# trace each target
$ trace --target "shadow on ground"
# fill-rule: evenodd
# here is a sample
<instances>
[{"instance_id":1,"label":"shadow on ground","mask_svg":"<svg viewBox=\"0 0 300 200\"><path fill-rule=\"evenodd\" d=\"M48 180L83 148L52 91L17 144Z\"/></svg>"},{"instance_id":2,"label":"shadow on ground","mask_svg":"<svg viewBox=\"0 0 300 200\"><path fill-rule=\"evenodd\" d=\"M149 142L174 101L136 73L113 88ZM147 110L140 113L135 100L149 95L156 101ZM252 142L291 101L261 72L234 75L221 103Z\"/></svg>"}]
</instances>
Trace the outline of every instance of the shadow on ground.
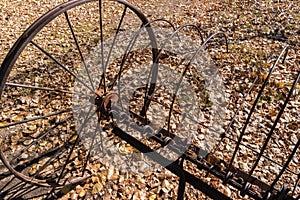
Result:
<instances>
[{"instance_id":1,"label":"shadow on ground","mask_svg":"<svg viewBox=\"0 0 300 200\"><path fill-rule=\"evenodd\" d=\"M0 162L0 200L13 200L32 199L36 198L41 199L56 199L63 196L62 192L59 190L55 191L50 194L51 188L49 188L41 187L26 183L18 179L11 174L3 165L1 161Z\"/></svg>"}]
</instances>

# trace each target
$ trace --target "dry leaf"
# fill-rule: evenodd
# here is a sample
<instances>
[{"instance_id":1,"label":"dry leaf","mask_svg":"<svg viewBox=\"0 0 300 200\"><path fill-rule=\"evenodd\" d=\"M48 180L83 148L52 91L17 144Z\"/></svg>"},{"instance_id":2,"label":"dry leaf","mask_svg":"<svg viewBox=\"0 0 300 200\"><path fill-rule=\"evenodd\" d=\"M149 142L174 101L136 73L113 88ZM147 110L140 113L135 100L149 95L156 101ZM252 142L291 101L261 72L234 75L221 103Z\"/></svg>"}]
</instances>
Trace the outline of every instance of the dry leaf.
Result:
<instances>
[{"instance_id":1,"label":"dry leaf","mask_svg":"<svg viewBox=\"0 0 300 200\"><path fill-rule=\"evenodd\" d=\"M154 200L158 197L157 196L156 194L152 194L149 198L149 200Z\"/></svg>"},{"instance_id":2,"label":"dry leaf","mask_svg":"<svg viewBox=\"0 0 300 200\"><path fill-rule=\"evenodd\" d=\"M92 193L94 194L98 194L103 188L103 185L100 183L96 183L93 187Z\"/></svg>"},{"instance_id":3,"label":"dry leaf","mask_svg":"<svg viewBox=\"0 0 300 200\"><path fill-rule=\"evenodd\" d=\"M6 122L5 120L4 122L0 122L0 128L3 126L5 126L10 123Z\"/></svg>"},{"instance_id":4,"label":"dry leaf","mask_svg":"<svg viewBox=\"0 0 300 200\"><path fill-rule=\"evenodd\" d=\"M79 197L84 197L86 193L84 189L85 188L83 188L79 185L77 185L76 188L76 193L77 193Z\"/></svg>"},{"instance_id":5,"label":"dry leaf","mask_svg":"<svg viewBox=\"0 0 300 200\"><path fill-rule=\"evenodd\" d=\"M99 183L100 182L99 177L95 177L95 176L91 178L93 183Z\"/></svg>"},{"instance_id":6,"label":"dry leaf","mask_svg":"<svg viewBox=\"0 0 300 200\"><path fill-rule=\"evenodd\" d=\"M17 115L16 115L11 118L13 121L19 121L23 120L23 115L21 114Z\"/></svg>"},{"instance_id":7,"label":"dry leaf","mask_svg":"<svg viewBox=\"0 0 300 200\"><path fill-rule=\"evenodd\" d=\"M43 147L46 146L47 142L48 141L42 141L38 144Z\"/></svg>"},{"instance_id":8,"label":"dry leaf","mask_svg":"<svg viewBox=\"0 0 300 200\"><path fill-rule=\"evenodd\" d=\"M70 139L70 143L74 143L76 140L78 136L79 135L75 135Z\"/></svg>"}]
</instances>

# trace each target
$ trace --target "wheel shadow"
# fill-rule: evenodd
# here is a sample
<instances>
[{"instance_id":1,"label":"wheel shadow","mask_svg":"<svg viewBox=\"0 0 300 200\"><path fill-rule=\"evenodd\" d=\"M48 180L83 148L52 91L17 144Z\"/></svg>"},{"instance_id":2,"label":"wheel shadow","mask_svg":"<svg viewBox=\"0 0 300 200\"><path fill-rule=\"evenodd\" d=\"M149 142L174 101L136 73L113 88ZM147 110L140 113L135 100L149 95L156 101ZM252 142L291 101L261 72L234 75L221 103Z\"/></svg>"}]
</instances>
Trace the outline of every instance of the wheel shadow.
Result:
<instances>
[{"instance_id":1,"label":"wheel shadow","mask_svg":"<svg viewBox=\"0 0 300 200\"><path fill-rule=\"evenodd\" d=\"M49 193L52 189L50 188L43 187L32 185L20 180L17 178L9 171L4 166L0 160L0 200L24 200L37 198L40 199L51 199L55 198L55 199L59 198L63 196L63 193L59 190L54 191L50 196Z\"/></svg>"}]
</instances>

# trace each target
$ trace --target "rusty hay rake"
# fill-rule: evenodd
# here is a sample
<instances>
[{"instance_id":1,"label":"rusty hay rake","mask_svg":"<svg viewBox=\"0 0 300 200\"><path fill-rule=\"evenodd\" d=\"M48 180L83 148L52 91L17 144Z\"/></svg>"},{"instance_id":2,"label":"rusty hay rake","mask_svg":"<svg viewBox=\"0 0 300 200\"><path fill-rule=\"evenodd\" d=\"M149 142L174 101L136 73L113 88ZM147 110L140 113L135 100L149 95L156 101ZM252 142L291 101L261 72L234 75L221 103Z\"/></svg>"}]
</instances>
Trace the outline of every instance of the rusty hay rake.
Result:
<instances>
[{"instance_id":1,"label":"rusty hay rake","mask_svg":"<svg viewBox=\"0 0 300 200\"><path fill-rule=\"evenodd\" d=\"M187 183L213 199L232 199L220 191L216 185L222 184L238 191L241 198L246 196L255 199L299 199L300 195L299 181L300 177L299 160L300 129L299 124L299 84L300 72L296 70L291 72L283 65L288 56L289 47L285 47L272 64L265 75L255 74L251 80L246 78L237 82L244 89L236 89L236 97L229 97L228 85L224 85L222 66L214 64L209 52L211 50L224 54L228 54L228 45L226 36L222 31L207 37L198 26L187 24L176 28L170 21L163 19L149 20L134 6L123 0L106 1L80 0L72 0L55 7L32 24L18 39L7 55L0 68L0 84L1 104L0 133L1 143L0 156L2 163L8 170L0 175L3 179L11 175L25 183L39 187L50 187L50 196L56 189L78 184L92 177L95 172L92 166L99 162L108 165L114 165L123 173L130 171L141 173L162 166L179 177L177 199L183 199ZM0 194L15 198L23 195L27 192L21 189L13 194L9 191L8 184L1 182ZM208 177L217 178L218 184L209 184ZM222 45L226 46L226 53L218 49ZM231 79L228 83L235 83L233 87L238 84Z\"/></svg>"}]
</instances>

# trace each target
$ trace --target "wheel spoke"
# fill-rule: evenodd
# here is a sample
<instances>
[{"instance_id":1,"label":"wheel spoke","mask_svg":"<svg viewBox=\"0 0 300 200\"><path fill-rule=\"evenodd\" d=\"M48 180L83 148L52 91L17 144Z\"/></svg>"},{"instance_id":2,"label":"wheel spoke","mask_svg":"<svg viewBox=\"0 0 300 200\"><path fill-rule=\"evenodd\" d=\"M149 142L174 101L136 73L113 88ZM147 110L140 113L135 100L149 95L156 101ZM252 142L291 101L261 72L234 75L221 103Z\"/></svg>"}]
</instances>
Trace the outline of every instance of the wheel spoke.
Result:
<instances>
[{"instance_id":1,"label":"wheel spoke","mask_svg":"<svg viewBox=\"0 0 300 200\"><path fill-rule=\"evenodd\" d=\"M55 161L58 157L62 157L66 155L66 152L62 153L61 151L62 149L67 147L70 141L76 134L73 134L67 141L63 146L59 147L60 151L55 151L50 157L49 155L49 160L46 162L41 166L39 168L35 173L35 174L32 176L36 178L36 177L40 176L44 173L46 173L41 171L43 171L46 167L48 167L51 162ZM57 171L60 169L55 170ZM43 172L41 173L39 172Z\"/></svg>"},{"instance_id":2,"label":"wheel spoke","mask_svg":"<svg viewBox=\"0 0 300 200\"><path fill-rule=\"evenodd\" d=\"M64 13L69 27L71 32L76 45L78 51L82 62L83 64L89 80L93 90L94 90L94 87L92 77L91 78L90 73L88 69L84 58L78 42L78 40L76 36L71 23L69 19L69 17L67 13L67 11Z\"/></svg>"},{"instance_id":3,"label":"wheel spoke","mask_svg":"<svg viewBox=\"0 0 300 200\"><path fill-rule=\"evenodd\" d=\"M118 61L114 54L121 36L121 31L129 14L135 15L129 17L129 26L139 28L140 21L144 25L149 21L138 9L126 1L120 0L107 3L101 0L89 1L68 1L52 9L32 24L20 37L7 55L1 66L0 87L1 94L7 95L12 102L3 102L2 110L6 112L12 107L16 108L8 111L8 117L3 117L8 120L0 124L0 132L7 133L7 137L18 135L18 137L22 135L22 129L30 128L31 124L46 123L38 128L34 135L24 135L18 143L19 147L15 152L10 148L0 152L0 158L4 165L14 176L27 184L49 187L54 192L57 188L80 182L86 178L81 176L87 176L88 164L95 151L101 152L105 145L105 136L101 130L102 116L98 115L100 105L93 101L93 97L97 96L101 98L108 93L111 77L107 70L111 70L110 62ZM69 168L73 161L73 155L78 153L83 150L84 158L76 168ZM15 193L10 191L9 195L18 198L32 190L25 186ZM47 101L35 102L34 108L26 109L29 105L27 100L34 100L36 97ZM26 103L14 100L15 94L25 94ZM152 30L147 30L152 46L156 46L156 41ZM30 74L25 83L20 77L19 72ZM37 145L41 142L51 143L52 139L59 140L50 146ZM84 146L84 137L88 134L88 146ZM85 18L80 17L82 9L86 9ZM106 44L106 33L113 37L107 41L111 43ZM97 73L93 75L93 67L99 66ZM71 125L77 128L67 128L67 133L62 128ZM25 70L16 69L21 63ZM35 114L35 110L39 110L44 114ZM2 140L9 146L9 140ZM77 167L79 174L73 174ZM47 45L55 45L54 49ZM27 171L37 166L35 170ZM89 10L87 6L94 6ZM71 44L73 50L68 48ZM115 13L120 13L117 18ZM51 100L51 105L46 102ZM112 70L112 75L116 74Z\"/></svg>"},{"instance_id":4,"label":"wheel spoke","mask_svg":"<svg viewBox=\"0 0 300 200\"><path fill-rule=\"evenodd\" d=\"M36 43L34 41L30 41L31 43L41 51L52 60L63 69L66 71L77 80L92 92L95 93L93 89L90 87L75 74L69 69L57 60L48 52Z\"/></svg>"},{"instance_id":5,"label":"wheel spoke","mask_svg":"<svg viewBox=\"0 0 300 200\"><path fill-rule=\"evenodd\" d=\"M85 172L89 157L90 157L91 151L93 149L96 136L97 132L101 133L100 134L101 142L101 146L103 146L102 139L100 124L100 121L98 120L93 136L92 142L89 148L88 153L84 162L83 168L82 171L82 176L84 176L84 172ZM103 148L102 149L103 151Z\"/></svg>"},{"instance_id":6,"label":"wheel spoke","mask_svg":"<svg viewBox=\"0 0 300 200\"><path fill-rule=\"evenodd\" d=\"M52 154L50 159L42 166L40 167L34 175L34 177L38 176L40 173L42 171L53 161L58 157L62 157L66 155L66 152L62 153L61 151L55 151L54 154ZM71 135L65 143L60 147L58 148L61 149L66 148L69 144L72 138L78 134L76 133L72 135Z\"/></svg>"},{"instance_id":7,"label":"wheel spoke","mask_svg":"<svg viewBox=\"0 0 300 200\"><path fill-rule=\"evenodd\" d=\"M46 87L42 87L38 86L27 85L15 83L9 83L11 82L7 83L6 82L6 86L17 87L27 88L31 89L40 90L50 91L63 93L76 94L75 92L59 89L50 88Z\"/></svg>"},{"instance_id":8,"label":"wheel spoke","mask_svg":"<svg viewBox=\"0 0 300 200\"><path fill-rule=\"evenodd\" d=\"M38 120L42 119L46 119L46 118L58 115L69 112L72 112L72 109L67 109L65 110L52 113L42 116L32 118L19 121L8 124L1 126L0 125L0 129L9 127L22 124L29 122Z\"/></svg>"},{"instance_id":9,"label":"wheel spoke","mask_svg":"<svg viewBox=\"0 0 300 200\"><path fill-rule=\"evenodd\" d=\"M48 130L43 133L33 140L33 142L32 142L27 146L18 152L12 159L12 161L15 161L16 159L17 158L24 152L30 148L31 146L35 144L43 138L54 130L59 126L63 124L68 120L73 117L71 116L70 116L65 119L58 122Z\"/></svg>"},{"instance_id":10,"label":"wheel spoke","mask_svg":"<svg viewBox=\"0 0 300 200\"><path fill-rule=\"evenodd\" d=\"M124 6L124 8L121 18L120 18L118 26L116 32L114 36L113 41L108 54L104 69L102 70L104 70L103 73L105 74L107 66L108 66L109 61L112 51L113 48L115 44L116 39L120 30L123 20L126 14L127 6ZM105 83L105 80L103 76L103 80ZM101 81L100 82L101 84Z\"/></svg>"},{"instance_id":11,"label":"wheel spoke","mask_svg":"<svg viewBox=\"0 0 300 200\"><path fill-rule=\"evenodd\" d=\"M36 177L44 168L48 166L48 164L52 162L53 160L57 158L57 156L64 156L66 153L61 154L61 151L56 151L52 156L52 158L50 159L41 167L39 169L35 174ZM81 133L82 127L86 124L81 124L80 128L79 126L79 131L81 131L70 136L66 142L60 147L59 147L60 149L65 148L67 147L73 137ZM94 112L92 115L88 117L88 120L86 117L85 120L88 121L91 117L92 116L93 116ZM88 116L91 110L92 106L91 105L88 113ZM83 113L81 110L80 115L82 118ZM79 136L77 136L76 141L78 137ZM74 144L76 145L75 141Z\"/></svg>"},{"instance_id":12,"label":"wheel spoke","mask_svg":"<svg viewBox=\"0 0 300 200\"><path fill-rule=\"evenodd\" d=\"M121 62L120 68L118 72L115 76L114 78L108 86L108 89L112 90L118 80L121 78L121 74L125 71L125 67L124 69L125 62L129 55L131 48L127 47L128 49L125 50L125 53L122 59L122 64ZM141 54L145 53L147 49L151 46L151 43L147 44L142 50L141 48ZM138 34L134 36L134 39L137 39ZM118 91L118 94L120 94L120 91ZM133 42L131 41L131 43L135 43Z\"/></svg>"},{"instance_id":13,"label":"wheel spoke","mask_svg":"<svg viewBox=\"0 0 300 200\"><path fill-rule=\"evenodd\" d=\"M104 55L103 36L103 32L102 15L102 0L99 0L99 13L100 23L99 21L100 25L100 35L101 51L101 59L102 69L103 71L101 77L99 88L101 87L101 84L103 81L104 93L106 93L106 89L105 70Z\"/></svg>"},{"instance_id":14,"label":"wheel spoke","mask_svg":"<svg viewBox=\"0 0 300 200\"><path fill-rule=\"evenodd\" d=\"M72 154L78 142L82 131L84 127L95 113L96 112L92 112L91 116L90 114L91 112L93 107L91 105L89 109L89 110L83 122L80 126L77 133L79 135L76 138L76 139L73 144L66 160L63 167L61 172L57 181L57 183L58 185L63 176L63 174L67 165L68 164Z\"/></svg>"},{"instance_id":15,"label":"wheel spoke","mask_svg":"<svg viewBox=\"0 0 300 200\"><path fill-rule=\"evenodd\" d=\"M52 156L48 158L50 159L41 166L39 168L35 173L35 174L32 176L36 178L38 176L42 174L43 173L39 173L42 171L52 162L59 156L65 155L65 153L62 154L61 151L55 151L54 154L50 155ZM67 144L67 143L61 147L59 148L61 149ZM73 135L69 138L71 138L75 135Z\"/></svg>"}]
</instances>

